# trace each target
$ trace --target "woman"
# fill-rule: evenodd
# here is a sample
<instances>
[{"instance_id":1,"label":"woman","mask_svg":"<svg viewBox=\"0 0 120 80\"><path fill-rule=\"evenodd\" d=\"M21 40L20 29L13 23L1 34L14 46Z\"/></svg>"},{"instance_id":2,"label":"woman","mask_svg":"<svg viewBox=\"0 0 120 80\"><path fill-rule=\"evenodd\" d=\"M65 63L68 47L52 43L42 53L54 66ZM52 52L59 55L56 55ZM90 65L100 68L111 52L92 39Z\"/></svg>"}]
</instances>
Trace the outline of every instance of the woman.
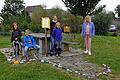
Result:
<instances>
[{"instance_id":1,"label":"woman","mask_svg":"<svg viewBox=\"0 0 120 80\"><path fill-rule=\"evenodd\" d=\"M94 24L95 23L91 22L91 17L90 16L86 16L85 19L85 21L82 26L82 37L83 37L85 41L83 42L85 42L86 50L84 53L88 54L87 53L90 55L91 55L91 38L94 36L95 32Z\"/></svg>"},{"instance_id":2,"label":"woman","mask_svg":"<svg viewBox=\"0 0 120 80\"><path fill-rule=\"evenodd\" d=\"M14 51L14 55L16 58L19 54L19 52L21 48L21 37L22 35L20 29L18 27L17 22L13 22L12 26L12 30L11 41L13 45ZM16 46L18 46L18 47L16 52Z\"/></svg>"},{"instance_id":3,"label":"woman","mask_svg":"<svg viewBox=\"0 0 120 80\"><path fill-rule=\"evenodd\" d=\"M55 39L53 35L52 35L54 28L55 30L56 24L58 21L58 20L57 16L54 16L53 19L50 24L50 32L51 44L50 53L51 51L50 55L52 56L55 51L54 47L55 41Z\"/></svg>"}]
</instances>

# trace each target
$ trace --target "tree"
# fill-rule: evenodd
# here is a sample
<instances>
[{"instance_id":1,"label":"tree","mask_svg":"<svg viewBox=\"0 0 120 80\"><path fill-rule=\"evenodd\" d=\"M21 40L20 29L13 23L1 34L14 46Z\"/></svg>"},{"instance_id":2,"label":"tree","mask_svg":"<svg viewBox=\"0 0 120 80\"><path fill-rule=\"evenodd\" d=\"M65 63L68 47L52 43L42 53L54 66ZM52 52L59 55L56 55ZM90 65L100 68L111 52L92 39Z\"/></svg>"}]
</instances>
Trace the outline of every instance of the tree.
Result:
<instances>
[{"instance_id":1,"label":"tree","mask_svg":"<svg viewBox=\"0 0 120 80\"><path fill-rule=\"evenodd\" d=\"M95 31L97 32L94 32L98 35L107 35L108 33L109 27L113 21L114 19L114 17L113 12L109 12L103 11L101 13L94 15L93 20L93 21L95 25Z\"/></svg>"},{"instance_id":2,"label":"tree","mask_svg":"<svg viewBox=\"0 0 120 80\"><path fill-rule=\"evenodd\" d=\"M62 0L70 12L75 15L79 15L84 17L89 14L93 13L94 10L96 6L99 2L100 1L102 0Z\"/></svg>"},{"instance_id":3,"label":"tree","mask_svg":"<svg viewBox=\"0 0 120 80\"><path fill-rule=\"evenodd\" d=\"M60 6L56 6L51 9L48 9L47 11L49 16L52 18L53 16L57 16L59 21L62 21L63 13L66 12L59 7Z\"/></svg>"},{"instance_id":4,"label":"tree","mask_svg":"<svg viewBox=\"0 0 120 80\"><path fill-rule=\"evenodd\" d=\"M5 0L4 4L5 2L5 4L2 10L1 11L1 16L4 20L4 23L10 23L11 21L10 20L11 16L19 16L25 8L24 3L24 1L22 0Z\"/></svg>"},{"instance_id":5,"label":"tree","mask_svg":"<svg viewBox=\"0 0 120 80\"><path fill-rule=\"evenodd\" d=\"M46 9L42 9L44 8L40 5L36 7L35 8L32 14L31 19L33 23L37 24L41 24L41 18L45 16L47 13L45 10Z\"/></svg>"},{"instance_id":6,"label":"tree","mask_svg":"<svg viewBox=\"0 0 120 80\"><path fill-rule=\"evenodd\" d=\"M120 16L120 4L116 7L115 11L118 15L119 18Z\"/></svg>"},{"instance_id":7,"label":"tree","mask_svg":"<svg viewBox=\"0 0 120 80\"><path fill-rule=\"evenodd\" d=\"M100 6L96 7L92 13L89 13L94 15L98 14L103 11L106 6L107 5L98 5Z\"/></svg>"}]
</instances>

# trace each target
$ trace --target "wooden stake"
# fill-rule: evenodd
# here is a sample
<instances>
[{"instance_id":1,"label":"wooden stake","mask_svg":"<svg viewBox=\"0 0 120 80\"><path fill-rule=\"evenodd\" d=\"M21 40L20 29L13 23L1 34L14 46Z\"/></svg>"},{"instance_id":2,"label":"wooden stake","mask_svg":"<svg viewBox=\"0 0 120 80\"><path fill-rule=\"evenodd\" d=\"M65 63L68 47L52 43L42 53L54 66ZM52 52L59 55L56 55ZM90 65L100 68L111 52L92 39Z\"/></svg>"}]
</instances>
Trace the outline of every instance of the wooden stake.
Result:
<instances>
[{"instance_id":1,"label":"wooden stake","mask_svg":"<svg viewBox=\"0 0 120 80\"><path fill-rule=\"evenodd\" d=\"M45 27L45 53L47 57L48 55L48 51L47 53L48 48L47 43L47 31Z\"/></svg>"}]
</instances>

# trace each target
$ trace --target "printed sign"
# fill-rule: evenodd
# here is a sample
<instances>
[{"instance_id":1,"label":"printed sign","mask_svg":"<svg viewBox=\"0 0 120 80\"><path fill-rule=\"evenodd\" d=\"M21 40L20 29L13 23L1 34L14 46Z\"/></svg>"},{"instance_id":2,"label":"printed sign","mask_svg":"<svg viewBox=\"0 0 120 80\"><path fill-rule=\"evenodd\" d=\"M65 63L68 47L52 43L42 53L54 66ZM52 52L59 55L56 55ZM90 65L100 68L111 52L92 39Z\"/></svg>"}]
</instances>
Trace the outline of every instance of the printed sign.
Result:
<instances>
[{"instance_id":1,"label":"printed sign","mask_svg":"<svg viewBox=\"0 0 120 80\"><path fill-rule=\"evenodd\" d=\"M42 19L42 28L49 28L50 30L50 18L49 17L45 17L43 18Z\"/></svg>"}]
</instances>

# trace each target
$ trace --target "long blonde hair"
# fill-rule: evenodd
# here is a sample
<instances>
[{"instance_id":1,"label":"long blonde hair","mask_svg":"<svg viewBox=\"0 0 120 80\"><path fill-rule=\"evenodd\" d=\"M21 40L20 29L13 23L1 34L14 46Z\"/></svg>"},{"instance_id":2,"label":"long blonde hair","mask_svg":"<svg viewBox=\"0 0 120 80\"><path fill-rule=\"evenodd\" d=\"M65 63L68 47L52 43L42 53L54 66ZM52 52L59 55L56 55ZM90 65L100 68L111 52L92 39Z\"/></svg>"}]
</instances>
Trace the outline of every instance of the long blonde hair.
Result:
<instances>
[{"instance_id":1,"label":"long blonde hair","mask_svg":"<svg viewBox=\"0 0 120 80\"><path fill-rule=\"evenodd\" d=\"M85 18L85 22L87 22L86 19L89 18L89 22L91 22L91 18L88 14Z\"/></svg>"}]
</instances>

